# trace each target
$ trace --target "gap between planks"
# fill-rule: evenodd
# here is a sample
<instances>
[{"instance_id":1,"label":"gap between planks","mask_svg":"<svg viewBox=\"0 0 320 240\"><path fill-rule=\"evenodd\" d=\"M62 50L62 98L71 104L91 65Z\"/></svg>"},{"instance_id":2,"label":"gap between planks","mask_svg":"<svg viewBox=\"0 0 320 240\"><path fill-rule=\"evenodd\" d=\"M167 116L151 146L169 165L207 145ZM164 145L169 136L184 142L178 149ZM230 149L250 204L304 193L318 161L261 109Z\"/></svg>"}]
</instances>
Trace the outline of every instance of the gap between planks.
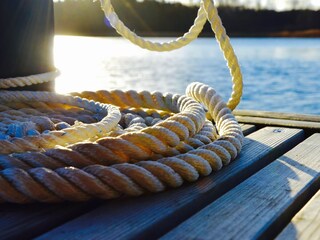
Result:
<instances>
[{"instance_id":1,"label":"gap between planks","mask_svg":"<svg viewBox=\"0 0 320 240\"><path fill-rule=\"evenodd\" d=\"M269 127L261 129L246 137L243 149L238 159L220 171L208 177L202 178L198 182L191 184L186 184L180 188L157 194L128 199L121 199L108 202L102 206L59 227L37 238L38 239L51 239L84 238L97 239L101 238L116 239L147 239L159 237L189 217L256 172L293 147L304 139L303 131L298 129L289 129Z\"/></svg>"},{"instance_id":2,"label":"gap between planks","mask_svg":"<svg viewBox=\"0 0 320 240\"><path fill-rule=\"evenodd\" d=\"M255 125L245 124L240 124L242 131L244 135L245 136L246 136L252 133L257 130L257 127Z\"/></svg>"},{"instance_id":3,"label":"gap between planks","mask_svg":"<svg viewBox=\"0 0 320 240\"><path fill-rule=\"evenodd\" d=\"M162 240L178 239L273 239L287 224L298 210L307 202L320 187L320 134L315 134L269 165L205 208L161 238ZM319 212L319 207L314 210ZM297 235L292 238L288 239L296 239Z\"/></svg>"}]
</instances>

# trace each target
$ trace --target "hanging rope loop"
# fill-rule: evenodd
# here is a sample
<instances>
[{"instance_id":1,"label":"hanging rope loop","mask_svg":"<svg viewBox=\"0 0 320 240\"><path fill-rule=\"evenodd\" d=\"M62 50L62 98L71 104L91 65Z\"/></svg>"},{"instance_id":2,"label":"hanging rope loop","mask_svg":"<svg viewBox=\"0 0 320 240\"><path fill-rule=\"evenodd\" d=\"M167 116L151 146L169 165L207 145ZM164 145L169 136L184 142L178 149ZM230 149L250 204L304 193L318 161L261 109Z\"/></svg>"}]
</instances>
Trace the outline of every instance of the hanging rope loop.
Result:
<instances>
[{"instance_id":1,"label":"hanging rope loop","mask_svg":"<svg viewBox=\"0 0 320 240\"><path fill-rule=\"evenodd\" d=\"M175 50L183 47L187 45L191 42L196 39L201 32L207 20L206 14L202 2L198 11L197 16L194 21L194 24L190 27L189 31L184 34L183 36L176 39L172 41L166 42L160 43L162 42L154 42L143 38L139 36L128 28L119 18L114 9L112 5L111 0L100 0L102 8L104 12L106 17L109 21L112 27L115 28L118 33L125 38L142 48L152 51L158 51L158 52Z\"/></svg>"},{"instance_id":2,"label":"hanging rope loop","mask_svg":"<svg viewBox=\"0 0 320 240\"><path fill-rule=\"evenodd\" d=\"M171 51L182 47L188 44L197 38L202 30L205 23L208 20L215 35L217 41L223 54L228 66L232 80L232 93L227 105L232 110L234 110L240 102L243 86L242 75L238 61L232 46L220 19L217 9L214 4L213 0L201 0L197 16L192 27L190 29L184 36L170 42L162 43L153 42L145 39L139 36L129 29L119 18L114 9L110 0L100 0L102 9L113 28L122 36L141 48L147 49L151 51Z\"/></svg>"}]
</instances>

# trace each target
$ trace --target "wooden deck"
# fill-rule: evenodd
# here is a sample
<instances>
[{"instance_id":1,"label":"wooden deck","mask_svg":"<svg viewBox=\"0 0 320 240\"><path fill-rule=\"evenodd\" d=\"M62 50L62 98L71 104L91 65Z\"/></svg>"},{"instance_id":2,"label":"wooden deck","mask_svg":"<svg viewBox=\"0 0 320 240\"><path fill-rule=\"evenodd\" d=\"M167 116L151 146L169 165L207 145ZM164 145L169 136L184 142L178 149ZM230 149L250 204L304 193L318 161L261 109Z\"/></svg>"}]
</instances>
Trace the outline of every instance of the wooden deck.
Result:
<instances>
[{"instance_id":1,"label":"wooden deck","mask_svg":"<svg viewBox=\"0 0 320 240\"><path fill-rule=\"evenodd\" d=\"M246 136L243 150L236 160L220 171L191 184L187 184L177 189L171 189L166 192L127 199L107 201L93 201L86 203L70 203L51 205L46 204L24 205L5 204L0 206L0 239L149 239L273 239L320 239L320 116L310 116L246 111L236 111L236 115Z\"/></svg>"}]
</instances>

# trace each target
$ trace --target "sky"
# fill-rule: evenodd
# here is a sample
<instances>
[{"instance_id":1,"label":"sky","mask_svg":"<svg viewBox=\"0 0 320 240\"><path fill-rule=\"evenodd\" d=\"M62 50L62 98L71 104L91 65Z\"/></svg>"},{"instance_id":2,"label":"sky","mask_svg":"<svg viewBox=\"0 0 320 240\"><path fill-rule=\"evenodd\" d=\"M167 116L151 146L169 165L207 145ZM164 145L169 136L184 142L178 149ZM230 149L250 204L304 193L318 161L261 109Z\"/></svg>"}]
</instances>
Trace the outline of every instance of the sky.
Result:
<instances>
[{"instance_id":1,"label":"sky","mask_svg":"<svg viewBox=\"0 0 320 240\"><path fill-rule=\"evenodd\" d=\"M238 2L241 4L251 7L255 7L259 5L263 8L269 8L274 9L280 11L287 10L291 10L295 5L295 8L305 8L319 10L320 8L320 0L218 0L214 1L218 4L220 3L227 2L231 3ZM199 2L199 0L167 0L167 2L181 2L186 4L195 3Z\"/></svg>"}]
</instances>

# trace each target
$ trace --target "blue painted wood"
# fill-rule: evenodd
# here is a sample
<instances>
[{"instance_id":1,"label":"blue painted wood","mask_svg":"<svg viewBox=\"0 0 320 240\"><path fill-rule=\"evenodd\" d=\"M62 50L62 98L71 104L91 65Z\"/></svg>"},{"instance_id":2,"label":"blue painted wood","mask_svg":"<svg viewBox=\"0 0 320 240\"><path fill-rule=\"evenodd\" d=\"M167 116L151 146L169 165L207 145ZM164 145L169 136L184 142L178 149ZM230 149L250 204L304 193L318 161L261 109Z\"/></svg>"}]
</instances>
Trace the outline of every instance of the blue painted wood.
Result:
<instances>
[{"instance_id":1,"label":"blue painted wood","mask_svg":"<svg viewBox=\"0 0 320 240\"><path fill-rule=\"evenodd\" d=\"M315 134L310 137L235 188L181 224L163 237L161 239L165 240L178 239L183 239L187 232L188 239L273 239L288 223L291 219L299 210L317 191L320 187L320 134ZM319 239L320 236L315 234L313 239ZM284 239L297 239L297 235L296 237ZM309 237L313 234L309 231ZM314 211L319 210L315 207Z\"/></svg>"},{"instance_id":2,"label":"blue painted wood","mask_svg":"<svg viewBox=\"0 0 320 240\"><path fill-rule=\"evenodd\" d=\"M245 143L243 149L238 158L228 166L216 173L202 179L195 183L185 185L178 189L172 189L165 192L148 196L142 196L138 198L123 199L119 199L107 202L102 206L78 218L39 237L39 239L75 239L79 238L88 239L154 239L164 234L231 189L293 147L305 138L302 130L294 129L275 128L269 127L260 130L246 137Z\"/></svg>"}]
</instances>

